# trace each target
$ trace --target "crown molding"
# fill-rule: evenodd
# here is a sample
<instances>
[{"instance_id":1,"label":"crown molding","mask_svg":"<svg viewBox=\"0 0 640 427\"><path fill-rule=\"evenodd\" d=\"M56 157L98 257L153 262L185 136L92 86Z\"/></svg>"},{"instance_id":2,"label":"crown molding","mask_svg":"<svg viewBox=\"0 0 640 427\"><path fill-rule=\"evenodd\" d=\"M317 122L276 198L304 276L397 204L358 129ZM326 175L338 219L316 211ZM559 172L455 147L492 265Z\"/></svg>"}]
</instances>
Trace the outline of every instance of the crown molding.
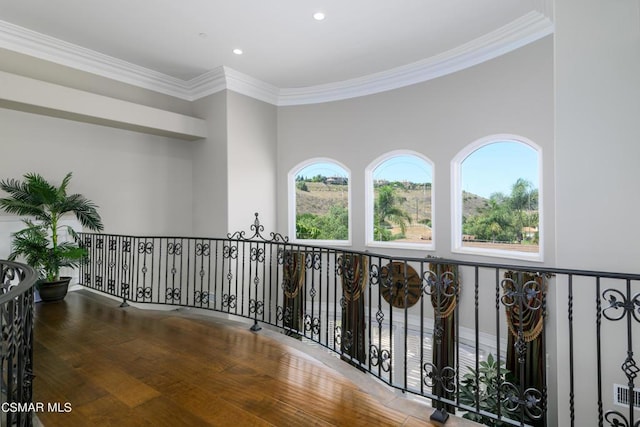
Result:
<instances>
[{"instance_id":1,"label":"crown molding","mask_svg":"<svg viewBox=\"0 0 640 427\"><path fill-rule=\"evenodd\" d=\"M143 67L58 39L0 20L0 47L20 53L125 83L184 99L189 99L189 88L186 82L180 79Z\"/></svg>"},{"instance_id":2,"label":"crown molding","mask_svg":"<svg viewBox=\"0 0 640 427\"><path fill-rule=\"evenodd\" d=\"M324 85L302 88L280 90L279 106L310 104L342 100L379 93L423 82L468 68L507 53L553 33L554 29L553 23L540 12L531 12L522 17L490 33L465 44L438 55L403 66L359 78Z\"/></svg>"},{"instance_id":3,"label":"crown molding","mask_svg":"<svg viewBox=\"0 0 640 427\"><path fill-rule=\"evenodd\" d=\"M224 66L227 80L227 89L275 105L279 105L280 89L274 86L250 76Z\"/></svg>"},{"instance_id":4,"label":"crown molding","mask_svg":"<svg viewBox=\"0 0 640 427\"><path fill-rule=\"evenodd\" d=\"M192 101L226 89L278 106L287 106L311 104L342 100L383 92L423 82L473 66L509 52L553 33L554 29L552 21L543 13L534 11L490 33L444 53L414 63L366 76L334 83L300 88L279 88L225 66L219 67L190 80L186 81L106 55L0 20L0 47L97 75L182 99Z\"/></svg>"},{"instance_id":5,"label":"crown molding","mask_svg":"<svg viewBox=\"0 0 640 427\"><path fill-rule=\"evenodd\" d=\"M183 98L193 101L226 89L227 87L225 72L225 67L220 66L186 82L186 88Z\"/></svg>"},{"instance_id":6,"label":"crown molding","mask_svg":"<svg viewBox=\"0 0 640 427\"><path fill-rule=\"evenodd\" d=\"M553 0L534 0L535 9L544 15L552 21L554 21L554 9Z\"/></svg>"}]
</instances>

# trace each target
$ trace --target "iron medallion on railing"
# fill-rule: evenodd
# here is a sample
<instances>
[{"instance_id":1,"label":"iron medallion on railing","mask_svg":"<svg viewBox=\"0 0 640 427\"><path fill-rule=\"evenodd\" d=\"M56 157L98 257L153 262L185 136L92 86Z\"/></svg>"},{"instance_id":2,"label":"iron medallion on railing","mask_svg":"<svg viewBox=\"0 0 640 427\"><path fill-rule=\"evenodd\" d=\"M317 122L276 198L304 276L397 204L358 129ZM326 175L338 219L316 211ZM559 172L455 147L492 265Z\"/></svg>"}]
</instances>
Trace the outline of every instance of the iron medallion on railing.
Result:
<instances>
[{"instance_id":1,"label":"iron medallion on railing","mask_svg":"<svg viewBox=\"0 0 640 427\"><path fill-rule=\"evenodd\" d=\"M391 369L391 352L386 349L380 350L377 346L372 344L370 347L370 359L371 365L375 367L379 366L385 372L389 372Z\"/></svg>"},{"instance_id":2,"label":"iron medallion on railing","mask_svg":"<svg viewBox=\"0 0 640 427\"><path fill-rule=\"evenodd\" d=\"M249 312L253 314L257 314L259 315L263 314L264 303L261 301L255 299L251 299L249 302Z\"/></svg>"},{"instance_id":3,"label":"iron medallion on railing","mask_svg":"<svg viewBox=\"0 0 640 427\"><path fill-rule=\"evenodd\" d=\"M199 304L204 304L208 305L209 303L209 293L205 291L195 291L194 296L194 301Z\"/></svg>"},{"instance_id":4,"label":"iron medallion on railing","mask_svg":"<svg viewBox=\"0 0 640 427\"><path fill-rule=\"evenodd\" d=\"M303 319L304 327L305 331L310 332L314 335L318 335L320 332L320 319L317 317L312 317L311 315L305 314Z\"/></svg>"}]
</instances>

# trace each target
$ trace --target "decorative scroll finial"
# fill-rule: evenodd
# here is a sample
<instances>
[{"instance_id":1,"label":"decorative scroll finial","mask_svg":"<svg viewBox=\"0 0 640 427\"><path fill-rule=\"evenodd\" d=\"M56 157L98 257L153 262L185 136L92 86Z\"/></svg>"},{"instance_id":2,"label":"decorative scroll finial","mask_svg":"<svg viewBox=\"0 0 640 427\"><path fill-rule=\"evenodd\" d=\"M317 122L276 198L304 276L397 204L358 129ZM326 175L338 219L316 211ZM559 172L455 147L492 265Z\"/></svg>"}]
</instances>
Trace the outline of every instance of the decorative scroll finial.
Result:
<instances>
[{"instance_id":1,"label":"decorative scroll finial","mask_svg":"<svg viewBox=\"0 0 640 427\"><path fill-rule=\"evenodd\" d=\"M278 243L288 243L289 238L279 233L270 232L270 238L266 238L261 234L264 230L264 226L260 224L259 215L256 211L254 221L250 228L254 233L252 236L247 238L244 231L237 231L233 233L228 233L227 235L228 239L237 240L261 240L265 242Z\"/></svg>"}]
</instances>

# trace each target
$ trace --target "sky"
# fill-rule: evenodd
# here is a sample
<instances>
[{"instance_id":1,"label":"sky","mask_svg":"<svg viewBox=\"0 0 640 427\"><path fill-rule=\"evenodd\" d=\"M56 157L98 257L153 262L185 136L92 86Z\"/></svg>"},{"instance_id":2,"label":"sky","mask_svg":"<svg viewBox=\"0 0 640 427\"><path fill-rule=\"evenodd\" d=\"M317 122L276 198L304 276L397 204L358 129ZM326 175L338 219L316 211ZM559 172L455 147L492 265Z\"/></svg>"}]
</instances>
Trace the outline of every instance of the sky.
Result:
<instances>
[{"instance_id":1,"label":"sky","mask_svg":"<svg viewBox=\"0 0 640 427\"><path fill-rule=\"evenodd\" d=\"M407 181L419 183L432 182L432 173L430 165L415 156L401 155L389 159L376 169L373 179L385 179L389 181ZM346 171L336 164L325 162L320 163L315 163L302 169L298 174L310 178L317 175L330 176L347 176Z\"/></svg>"},{"instance_id":2,"label":"sky","mask_svg":"<svg viewBox=\"0 0 640 427\"><path fill-rule=\"evenodd\" d=\"M327 162L318 162L308 166L300 170L297 174L297 176L303 176L306 178L311 178L317 175L328 177L347 177L347 172L342 168L339 165Z\"/></svg>"},{"instance_id":3,"label":"sky","mask_svg":"<svg viewBox=\"0 0 640 427\"><path fill-rule=\"evenodd\" d=\"M433 181L432 176L432 170L431 166L423 160L415 156L407 155L401 155L388 159L376 168L373 175L374 180L401 181L407 181L417 183L430 183Z\"/></svg>"},{"instance_id":4,"label":"sky","mask_svg":"<svg viewBox=\"0 0 640 427\"><path fill-rule=\"evenodd\" d=\"M511 187L519 178L523 178L531 183L534 189L538 187L538 154L536 150L521 143L511 142L499 142L483 146L467 157L462 164L461 172L462 190L487 198L493 193L501 192L507 195L511 193Z\"/></svg>"},{"instance_id":5,"label":"sky","mask_svg":"<svg viewBox=\"0 0 640 427\"><path fill-rule=\"evenodd\" d=\"M468 156L462 164L461 175L463 190L487 198L493 193L498 192L510 194L512 185L521 177L532 183L534 189L538 187L538 153L532 148L521 143L508 142L498 142L483 146ZM432 182L432 173L430 165L417 157L408 155L401 155L392 158L376 169L374 173L374 179L384 179L390 181L407 181L419 183ZM297 174L310 178L316 175L331 176L347 176L346 171L339 166L328 162L320 162L305 167Z\"/></svg>"}]
</instances>

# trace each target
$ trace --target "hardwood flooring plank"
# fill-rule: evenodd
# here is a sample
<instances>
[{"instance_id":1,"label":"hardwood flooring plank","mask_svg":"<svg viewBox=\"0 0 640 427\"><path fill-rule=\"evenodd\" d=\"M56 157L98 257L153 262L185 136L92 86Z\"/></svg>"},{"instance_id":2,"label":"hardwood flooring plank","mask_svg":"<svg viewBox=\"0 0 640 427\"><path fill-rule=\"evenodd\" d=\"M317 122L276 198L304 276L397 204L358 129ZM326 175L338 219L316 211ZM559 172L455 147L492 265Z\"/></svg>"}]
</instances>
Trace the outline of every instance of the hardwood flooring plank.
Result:
<instances>
[{"instance_id":1,"label":"hardwood flooring plank","mask_svg":"<svg viewBox=\"0 0 640 427\"><path fill-rule=\"evenodd\" d=\"M100 363L100 359L93 359L78 369L95 384L103 388L129 407L135 407L143 403L160 395L161 393L149 386L124 372L113 364Z\"/></svg>"},{"instance_id":2,"label":"hardwood flooring plank","mask_svg":"<svg viewBox=\"0 0 640 427\"><path fill-rule=\"evenodd\" d=\"M73 369L67 362L41 347L37 347L34 351L35 367L34 390L34 401L39 402L72 402L76 404L82 404L108 394L100 385L96 386L87 378L81 373Z\"/></svg>"},{"instance_id":3,"label":"hardwood flooring plank","mask_svg":"<svg viewBox=\"0 0 640 427\"><path fill-rule=\"evenodd\" d=\"M41 402L68 402L73 409L70 413L38 413L44 427L109 426L294 426L431 426L428 420L431 409L423 404L406 404L404 399L372 394L370 390L385 389L379 385L366 388L304 351L299 342L283 337L248 331L248 325L233 323L228 320L195 316L186 311L151 311L118 307L118 303L87 291L70 292L63 302L52 304L37 304L35 317L34 400ZM337 361L346 370L353 369Z\"/></svg>"},{"instance_id":4,"label":"hardwood flooring plank","mask_svg":"<svg viewBox=\"0 0 640 427\"><path fill-rule=\"evenodd\" d=\"M106 427L120 427L123 423L123 419L131 419L132 412L128 406L124 404L121 400L112 395L108 395L103 397L79 406L73 409L84 416L89 424L87 425Z\"/></svg>"}]
</instances>

